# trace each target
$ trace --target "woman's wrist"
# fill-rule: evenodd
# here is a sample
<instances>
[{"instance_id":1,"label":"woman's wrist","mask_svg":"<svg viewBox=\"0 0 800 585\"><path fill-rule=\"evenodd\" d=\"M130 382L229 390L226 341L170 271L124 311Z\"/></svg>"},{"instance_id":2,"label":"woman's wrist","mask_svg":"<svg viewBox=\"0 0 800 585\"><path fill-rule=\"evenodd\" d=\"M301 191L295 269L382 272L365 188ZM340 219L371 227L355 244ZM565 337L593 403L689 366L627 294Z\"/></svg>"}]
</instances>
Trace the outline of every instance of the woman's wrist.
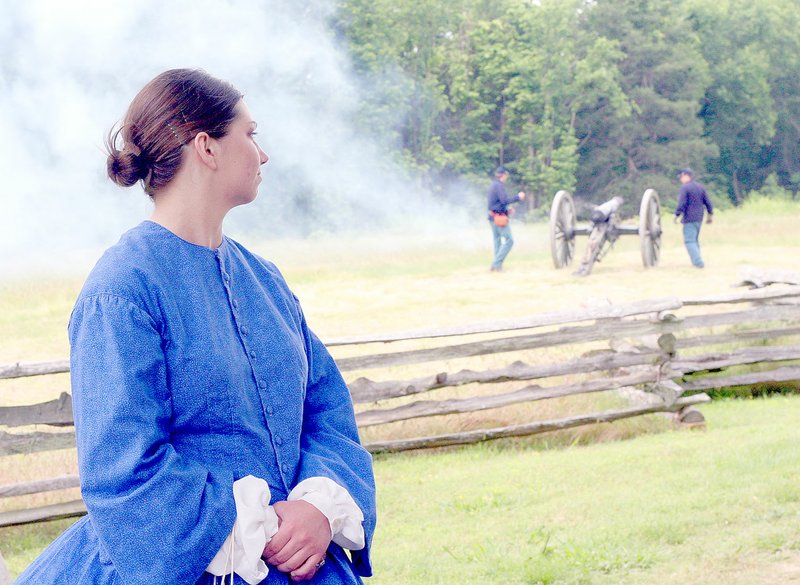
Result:
<instances>
[{"instance_id":1,"label":"woman's wrist","mask_svg":"<svg viewBox=\"0 0 800 585\"><path fill-rule=\"evenodd\" d=\"M363 513L347 490L329 478L320 476L316 476L302 481L288 495L288 501L303 500L311 504L319 510L328 520L331 532L331 540L338 545L351 550L359 550L365 547L365 538L362 524L364 519Z\"/></svg>"}]
</instances>

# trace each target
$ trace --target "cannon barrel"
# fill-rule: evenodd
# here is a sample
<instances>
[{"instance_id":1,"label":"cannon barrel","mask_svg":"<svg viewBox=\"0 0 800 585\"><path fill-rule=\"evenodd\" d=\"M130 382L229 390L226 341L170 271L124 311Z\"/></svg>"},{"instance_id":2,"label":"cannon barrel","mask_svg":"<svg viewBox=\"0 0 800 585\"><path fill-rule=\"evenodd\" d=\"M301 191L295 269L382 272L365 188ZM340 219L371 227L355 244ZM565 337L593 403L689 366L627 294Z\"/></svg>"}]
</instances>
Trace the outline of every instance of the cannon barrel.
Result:
<instances>
[{"instance_id":1,"label":"cannon barrel","mask_svg":"<svg viewBox=\"0 0 800 585\"><path fill-rule=\"evenodd\" d=\"M593 223L601 223L609 220L610 217L619 210L623 203L622 197L618 196L614 196L609 200L602 204L594 207L592 212L590 218Z\"/></svg>"}]
</instances>

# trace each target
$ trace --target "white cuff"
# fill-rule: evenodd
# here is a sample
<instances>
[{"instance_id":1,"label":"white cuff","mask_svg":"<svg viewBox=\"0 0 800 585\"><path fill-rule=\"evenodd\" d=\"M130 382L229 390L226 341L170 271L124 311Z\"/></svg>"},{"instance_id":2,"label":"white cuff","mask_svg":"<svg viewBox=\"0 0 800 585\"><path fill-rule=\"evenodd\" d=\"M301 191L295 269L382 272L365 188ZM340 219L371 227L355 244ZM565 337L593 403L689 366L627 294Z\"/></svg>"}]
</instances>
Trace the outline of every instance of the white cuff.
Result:
<instances>
[{"instance_id":1,"label":"white cuff","mask_svg":"<svg viewBox=\"0 0 800 585\"><path fill-rule=\"evenodd\" d=\"M288 495L287 501L303 500L312 504L326 516L330 524L332 541L342 547L351 550L362 550L365 545L365 538L362 524L364 517L362 512L346 489L326 477L317 476L303 480Z\"/></svg>"},{"instance_id":2,"label":"white cuff","mask_svg":"<svg viewBox=\"0 0 800 585\"><path fill-rule=\"evenodd\" d=\"M278 518L270 503L271 494L267 482L262 479L249 475L234 482L233 488L237 517L232 531L206 569L211 574L220 576L234 572L250 585L256 585L265 579L268 573L268 567L261 558L265 546L278 530Z\"/></svg>"}]
</instances>

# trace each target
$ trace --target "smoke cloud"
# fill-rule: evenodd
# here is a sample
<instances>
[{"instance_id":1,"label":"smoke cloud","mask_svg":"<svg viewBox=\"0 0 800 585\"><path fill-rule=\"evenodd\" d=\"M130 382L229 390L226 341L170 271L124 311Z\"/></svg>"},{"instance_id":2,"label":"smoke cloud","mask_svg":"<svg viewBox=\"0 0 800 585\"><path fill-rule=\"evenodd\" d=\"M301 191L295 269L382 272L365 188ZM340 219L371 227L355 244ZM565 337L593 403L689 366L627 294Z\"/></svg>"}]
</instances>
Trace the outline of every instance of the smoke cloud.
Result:
<instances>
[{"instance_id":1,"label":"smoke cloud","mask_svg":"<svg viewBox=\"0 0 800 585\"><path fill-rule=\"evenodd\" d=\"M1 0L3 17L0 21L0 141L0 229L11 246L11 253L0 256L0 279L21 271L45 269L70 272L97 257L97 251L113 243L123 231L147 217L152 206L139 187L122 190L106 179L103 140L111 126L121 118L132 98L145 83L165 69L196 66L233 83L243 94L259 126L260 143L272 159L266 167L259 197L254 204L232 211L225 230L233 235L286 236L347 229L390 228L403 224L407 230L429 231L444 217L456 228L465 225L468 206L445 208L393 162L391 156L355 130L359 94L346 53L338 47L327 25L335 5L326 0L179 0L175 1L29 0L23 3Z\"/></svg>"}]
</instances>

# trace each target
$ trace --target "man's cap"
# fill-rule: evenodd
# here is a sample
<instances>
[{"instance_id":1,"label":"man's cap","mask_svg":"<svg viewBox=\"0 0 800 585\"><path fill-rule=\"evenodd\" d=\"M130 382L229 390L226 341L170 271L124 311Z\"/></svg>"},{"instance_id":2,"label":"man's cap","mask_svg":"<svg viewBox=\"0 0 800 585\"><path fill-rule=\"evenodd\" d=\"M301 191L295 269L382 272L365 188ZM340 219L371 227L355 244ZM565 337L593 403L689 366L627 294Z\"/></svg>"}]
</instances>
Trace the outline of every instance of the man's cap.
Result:
<instances>
[{"instance_id":1,"label":"man's cap","mask_svg":"<svg viewBox=\"0 0 800 585\"><path fill-rule=\"evenodd\" d=\"M507 168L501 165L502 166L498 166L495 170L495 175L505 174L509 174L509 172Z\"/></svg>"},{"instance_id":2,"label":"man's cap","mask_svg":"<svg viewBox=\"0 0 800 585\"><path fill-rule=\"evenodd\" d=\"M693 169L689 168L683 168L678 171L677 176L680 177L680 176L685 174L693 178L694 174Z\"/></svg>"}]
</instances>

